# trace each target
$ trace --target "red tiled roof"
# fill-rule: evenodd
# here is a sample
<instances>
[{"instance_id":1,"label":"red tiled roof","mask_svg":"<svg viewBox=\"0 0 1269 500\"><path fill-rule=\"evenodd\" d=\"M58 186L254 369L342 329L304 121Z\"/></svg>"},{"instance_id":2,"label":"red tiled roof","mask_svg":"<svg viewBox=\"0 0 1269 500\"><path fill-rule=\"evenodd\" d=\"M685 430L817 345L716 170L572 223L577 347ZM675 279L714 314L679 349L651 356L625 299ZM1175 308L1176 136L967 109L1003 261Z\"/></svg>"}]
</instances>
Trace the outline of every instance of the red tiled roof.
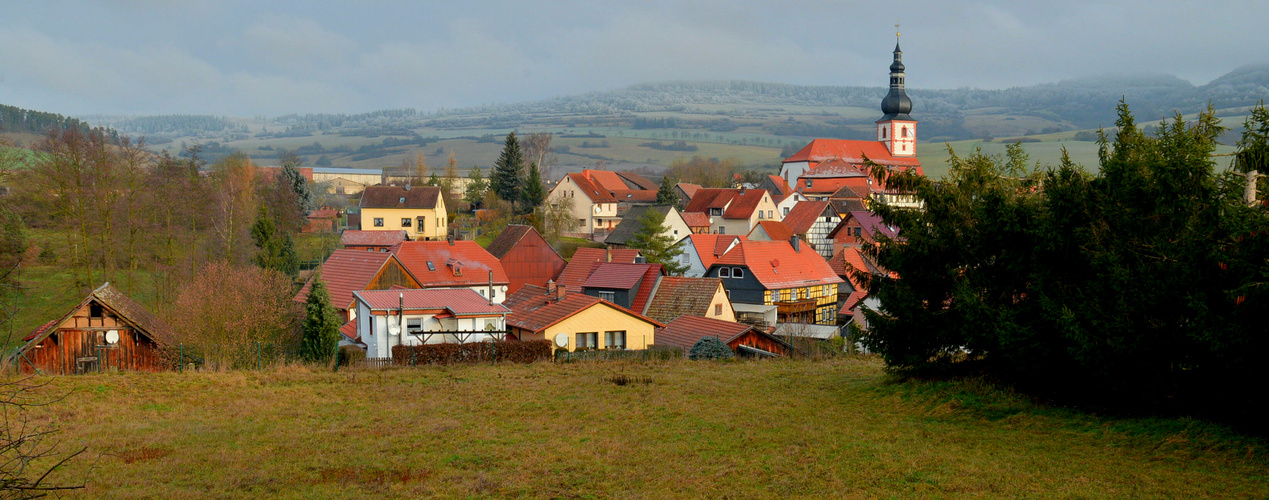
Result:
<instances>
[{"instance_id":1,"label":"red tiled roof","mask_svg":"<svg viewBox=\"0 0 1269 500\"><path fill-rule=\"evenodd\" d=\"M780 175L768 175L768 179L780 190L779 196L783 197L789 195L792 191L792 190L787 181Z\"/></svg>"},{"instance_id":2,"label":"red tiled roof","mask_svg":"<svg viewBox=\"0 0 1269 500\"><path fill-rule=\"evenodd\" d=\"M393 256L389 253L346 249L336 249L320 267L320 276L329 292L333 307L340 310L348 310L353 302L353 291L363 290ZM313 280L309 279L293 299L298 302L306 302Z\"/></svg>"},{"instance_id":3,"label":"red tiled roof","mask_svg":"<svg viewBox=\"0 0 1269 500\"><path fill-rule=\"evenodd\" d=\"M582 247L577 249L572 258L565 266L558 277L557 282L560 286L565 286L571 292L581 292L582 285L590 275L595 263L608 261L608 255L609 249ZM633 263L640 252L636 249L615 249L611 249L612 262L623 263Z\"/></svg>"},{"instance_id":4,"label":"red tiled roof","mask_svg":"<svg viewBox=\"0 0 1269 500\"><path fill-rule=\"evenodd\" d=\"M22 339L24 341L28 341L41 335L45 332L53 328L61 320L55 319L56 320L51 320L37 328Z\"/></svg>"},{"instance_id":5,"label":"red tiled roof","mask_svg":"<svg viewBox=\"0 0 1269 500\"><path fill-rule=\"evenodd\" d=\"M566 175L578 188L585 195L594 203L612 203L617 201L608 190L600 188L583 174L577 173L570 173Z\"/></svg>"},{"instance_id":6,"label":"red tiled roof","mask_svg":"<svg viewBox=\"0 0 1269 500\"><path fill-rule=\"evenodd\" d=\"M433 209L437 207L437 202L440 197L440 187L424 186L412 187L408 190L401 186L367 186L363 192L358 207L367 208L416 208Z\"/></svg>"},{"instance_id":7,"label":"red tiled roof","mask_svg":"<svg viewBox=\"0 0 1269 500\"><path fill-rule=\"evenodd\" d=\"M840 177L838 178L822 178L810 179L803 177L798 179L798 190L803 193L809 195L826 195L831 196L848 186L854 185L858 185L868 189L866 185L867 179L863 177L855 178ZM810 187L806 185L808 180L813 181Z\"/></svg>"},{"instance_id":8,"label":"red tiled roof","mask_svg":"<svg viewBox=\"0 0 1269 500\"><path fill-rule=\"evenodd\" d=\"M659 269L659 265L649 264L615 263L599 263L592 271L582 286L588 288L632 289L649 269L655 266Z\"/></svg>"},{"instance_id":9,"label":"red tiled roof","mask_svg":"<svg viewBox=\"0 0 1269 500\"><path fill-rule=\"evenodd\" d=\"M799 178L818 178L869 177L869 173L862 164L856 163L849 163L839 158L832 158L816 165L802 174Z\"/></svg>"},{"instance_id":10,"label":"red tiled roof","mask_svg":"<svg viewBox=\"0 0 1269 500\"><path fill-rule=\"evenodd\" d=\"M714 265L746 265L754 277L768 290L828 284L843 283L826 261L805 242L800 242L800 251L795 251L789 241L743 241L717 261Z\"/></svg>"},{"instance_id":11,"label":"red tiled roof","mask_svg":"<svg viewBox=\"0 0 1269 500\"><path fill-rule=\"evenodd\" d=\"M760 227L771 241L775 241L788 240L794 233L787 225L780 221L768 220L764 220L756 224L754 229L750 231L750 235Z\"/></svg>"},{"instance_id":12,"label":"red tiled roof","mask_svg":"<svg viewBox=\"0 0 1269 500\"><path fill-rule=\"evenodd\" d=\"M509 224L505 228L488 246L486 250L496 258L501 259L528 233L532 231L536 232L532 226L517 224Z\"/></svg>"},{"instance_id":13,"label":"red tiled roof","mask_svg":"<svg viewBox=\"0 0 1269 500\"><path fill-rule=\"evenodd\" d=\"M509 280L500 261L474 241L459 240L451 242L445 241L409 241L400 243L389 250L424 287L473 286L489 283L489 271L493 271L493 284L508 285ZM433 263L429 269L428 262Z\"/></svg>"},{"instance_id":14,"label":"red tiled roof","mask_svg":"<svg viewBox=\"0 0 1269 500\"><path fill-rule=\"evenodd\" d=\"M643 190L650 190L655 191L659 189L659 184L654 183L645 177L633 172L615 172L628 184L633 184Z\"/></svg>"},{"instance_id":15,"label":"red tiled roof","mask_svg":"<svg viewBox=\"0 0 1269 500\"><path fill-rule=\"evenodd\" d=\"M689 227L693 228L710 227L710 222L708 216L701 212L682 212L681 214L685 222Z\"/></svg>"},{"instance_id":16,"label":"red tiled roof","mask_svg":"<svg viewBox=\"0 0 1269 500\"><path fill-rule=\"evenodd\" d=\"M511 312L506 321L509 326L534 332L540 332L559 322L598 304L602 304L657 326L665 325L615 304L598 298L580 293L567 293L563 299L556 301L553 295L547 295L544 288L533 285L526 285L510 296L504 303L510 306Z\"/></svg>"},{"instance_id":17,"label":"red tiled roof","mask_svg":"<svg viewBox=\"0 0 1269 500\"><path fill-rule=\"evenodd\" d=\"M338 211L333 209L317 209L309 212L307 216L308 219L335 219L338 215Z\"/></svg>"},{"instance_id":18,"label":"red tiled roof","mask_svg":"<svg viewBox=\"0 0 1269 500\"><path fill-rule=\"evenodd\" d=\"M699 190L703 187L697 184L685 183L678 183L676 186L680 188L689 198L693 198L698 190Z\"/></svg>"},{"instance_id":19,"label":"red tiled roof","mask_svg":"<svg viewBox=\"0 0 1269 500\"><path fill-rule=\"evenodd\" d=\"M582 173L592 180L595 185L610 192L630 190L625 181L615 172L611 171L585 169Z\"/></svg>"},{"instance_id":20,"label":"red tiled roof","mask_svg":"<svg viewBox=\"0 0 1269 500\"><path fill-rule=\"evenodd\" d=\"M874 162L883 165L906 166L920 166L919 160L915 157L893 157L883 142L875 141L845 140L835 139L815 139L793 155L785 159L784 163L798 162L805 161L814 163L826 161L833 158L839 158L852 163L862 163L864 154Z\"/></svg>"},{"instance_id":21,"label":"red tiled roof","mask_svg":"<svg viewBox=\"0 0 1269 500\"><path fill-rule=\"evenodd\" d=\"M655 202L657 197L657 190L633 190L623 189L621 190L614 190L612 194L615 199L620 202Z\"/></svg>"},{"instance_id":22,"label":"red tiled roof","mask_svg":"<svg viewBox=\"0 0 1269 500\"><path fill-rule=\"evenodd\" d=\"M767 191L759 189L749 189L742 192L738 191L725 211L723 217L729 219L749 219L764 197L770 197Z\"/></svg>"},{"instance_id":23,"label":"red tiled roof","mask_svg":"<svg viewBox=\"0 0 1269 500\"><path fill-rule=\"evenodd\" d=\"M354 342L360 342L360 338L357 329L357 324L356 320L350 320L339 328L339 332L349 339Z\"/></svg>"},{"instance_id":24,"label":"red tiled roof","mask_svg":"<svg viewBox=\"0 0 1269 500\"><path fill-rule=\"evenodd\" d=\"M707 268L712 265L715 261L725 253L731 243L738 239L743 241L747 240L747 236L739 235L697 234L691 234L689 238L704 266Z\"/></svg>"},{"instance_id":25,"label":"red tiled roof","mask_svg":"<svg viewBox=\"0 0 1269 500\"><path fill-rule=\"evenodd\" d=\"M655 344L659 346L670 346L690 348L699 340L706 337L716 337L725 344L750 330L750 325L714 319L693 315L682 315L671 321L665 327L657 329L655 336Z\"/></svg>"},{"instance_id":26,"label":"red tiled roof","mask_svg":"<svg viewBox=\"0 0 1269 500\"><path fill-rule=\"evenodd\" d=\"M502 314L511 312L508 308L500 304L490 304L487 298L470 289L412 289L408 290L366 290L354 292L353 294L373 310L394 310L401 306L408 310L444 310L456 316Z\"/></svg>"},{"instance_id":27,"label":"red tiled roof","mask_svg":"<svg viewBox=\"0 0 1269 500\"><path fill-rule=\"evenodd\" d=\"M739 190L727 188L702 188L697 190L685 207L683 212L696 212L707 213L709 209L714 208L721 209L726 208L728 204Z\"/></svg>"},{"instance_id":28,"label":"red tiled roof","mask_svg":"<svg viewBox=\"0 0 1269 500\"><path fill-rule=\"evenodd\" d=\"M796 204L782 220L792 233L802 235L808 233L813 225L823 215L825 211L831 211L830 203L827 201L804 201Z\"/></svg>"},{"instance_id":29,"label":"red tiled roof","mask_svg":"<svg viewBox=\"0 0 1269 500\"><path fill-rule=\"evenodd\" d=\"M711 313L708 309L721 284L721 278L699 278L666 276L661 278L656 287L656 292L643 310L644 314L649 317L664 322L668 322L683 315L705 315Z\"/></svg>"},{"instance_id":30,"label":"red tiled roof","mask_svg":"<svg viewBox=\"0 0 1269 500\"><path fill-rule=\"evenodd\" d=\"M403 230L382 230L378 231L372 230L345 230L342 234L340 240L340 244L344 246L362 246L389 247L406 240L406 232Z\"/></svg>"},{"instance_id":31,"label":"red tiled roof","mask_svg":"<svg viewBox=\"0 0 1269 500\"><path fill-rule=\"evenodd\" d=\"M644 274L643 278L632 302L631 309L636 312L642 313L646 307L648 301L652 293L653 289L657 287L658 278L662 275L662 264L648 264L648 267Z\"/></svg>"}]
</instances>

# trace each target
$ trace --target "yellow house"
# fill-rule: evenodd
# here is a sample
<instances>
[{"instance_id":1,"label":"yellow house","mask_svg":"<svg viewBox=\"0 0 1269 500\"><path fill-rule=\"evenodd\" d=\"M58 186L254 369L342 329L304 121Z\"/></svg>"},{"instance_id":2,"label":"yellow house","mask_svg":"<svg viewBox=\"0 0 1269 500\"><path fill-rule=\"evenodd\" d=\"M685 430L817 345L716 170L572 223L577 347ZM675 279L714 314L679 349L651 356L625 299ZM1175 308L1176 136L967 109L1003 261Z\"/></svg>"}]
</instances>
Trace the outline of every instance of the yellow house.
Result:
<instances>
[{"instance_id":1,"label":"yellow house","mask_svg":"<svg viewBox=\"0 0 1269 500\"><path fill-rule=\"evenodd\" d=\"M506 299L503 305L512 309L506 323L511 335L521 341L548 340L556 344L556 348L570 351L604 349L645 349L654 343L655 329L664 325L656 321L602 299L579 293L567 293L564 287L555 288L553 283L548 283L549 289L527 284Z\"/></svg>"},{"instance_id":2,"label":"yellow house","mask_svg":"<svg viewBox=\"0 0 1269 500\"><path fill-rule=\"evenodd\" d=\"M360 203L361 213L360 230L387 230L391 231L404 230L412 240L442 240L446 238L448 226L447 211L439 187L427 186L413 187L408 186L367 186L363 192Z\"/></svg>"}]
</instances>

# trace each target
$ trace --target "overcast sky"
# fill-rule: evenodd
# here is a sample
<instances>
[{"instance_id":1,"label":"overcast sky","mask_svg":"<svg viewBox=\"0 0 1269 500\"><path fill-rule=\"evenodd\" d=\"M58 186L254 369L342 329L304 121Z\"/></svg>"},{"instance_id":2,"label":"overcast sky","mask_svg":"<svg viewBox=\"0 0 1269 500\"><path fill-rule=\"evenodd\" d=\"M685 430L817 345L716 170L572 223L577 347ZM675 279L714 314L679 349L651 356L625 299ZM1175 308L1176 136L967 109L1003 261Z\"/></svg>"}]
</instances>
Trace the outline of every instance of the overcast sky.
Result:
<instances>
[{"instance_id":1,"label":"overcast sky","mask_svg":"<svg viewBox=\"0 0 1269 500\"><path fill-rule=\"evenodd\" d=\"M1070 2L956 1L681 1L422 2L372 1L327 5L307 1L127 0L88 3L14 0L0 8L0 103L66 114L207 114L245 116L314 112L352 113L406 107L422 110L519 101L604 90L653 81L738 79L813 85L885 86L897 22L900 26L909 88L1007 88L1100 74L1169 73L1200 85L1242 65L1269 61L1269 3L1257 0L1181 2L1155 0Z\"/></svg>"}]
</instances>

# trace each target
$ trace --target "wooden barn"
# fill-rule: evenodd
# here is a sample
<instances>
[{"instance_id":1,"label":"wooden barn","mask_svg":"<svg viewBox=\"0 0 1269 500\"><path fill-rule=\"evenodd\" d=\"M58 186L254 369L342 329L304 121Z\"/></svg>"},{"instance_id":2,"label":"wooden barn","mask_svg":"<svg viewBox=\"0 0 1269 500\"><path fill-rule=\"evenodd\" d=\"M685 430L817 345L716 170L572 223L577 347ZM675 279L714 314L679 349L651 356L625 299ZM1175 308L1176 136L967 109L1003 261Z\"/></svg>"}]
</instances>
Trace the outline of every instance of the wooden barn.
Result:
<instances>
[{"instance_id":1,"label":"wooden barn","mask_svg":"<svg viewBox=\"0 0 1269 500\"><path fill-rule=\"evenodd\" d=\"M170 348L173 344L173 332L166 324L118 290L106 283L92 292L68 313L39 327L24 339L26 343L14 354L12 359L23 373L60 374L82 374L110 370L157 371L171 369Z\"/></svg>"},{"instance_id":2,"label":"wooden barn","mask_svg":"<svg viewBox=\"0 0 1269 500\"><path fill-rule=\"evenodd\" d=\"M501 262L509 280L508 294L515 292L527 284L546 287L547 282L557 278L565 267L566 262L559 254L532 226L522 225L508 225L488 246L487 251Z\"/></svg>"}]
</instances>

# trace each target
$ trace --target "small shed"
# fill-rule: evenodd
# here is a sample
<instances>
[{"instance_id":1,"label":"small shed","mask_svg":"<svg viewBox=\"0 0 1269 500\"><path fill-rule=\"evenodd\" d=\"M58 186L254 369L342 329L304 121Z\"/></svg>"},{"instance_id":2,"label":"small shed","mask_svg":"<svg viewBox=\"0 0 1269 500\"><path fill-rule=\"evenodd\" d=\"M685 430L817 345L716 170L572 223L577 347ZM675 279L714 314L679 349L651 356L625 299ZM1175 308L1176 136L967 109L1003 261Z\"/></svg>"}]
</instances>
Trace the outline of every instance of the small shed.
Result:
<instances>
[{"instance_id":1,"label":"small shed","mask_svg":"<svg viewBox=\"0 0 1269 500\"><path fill-rule=\"evenodd\" d=\"M705 337L715 337L743 356L765 357L788 356L798 354L797 350L783 340L768 334L760 329L749 325L690 315L683 315L668 323L662 328L657 329L656 345L661 346L670 346L681 347L687 351L701 339Z\"/></svg>"},{"instance_id":2,"label":"small shed","mask_svg":"<svg viewBox=\"0 0 1269 500\"><path fill-rule=\"evenodd\" d=\"M169 349L175 342L173 332L165 323L111 285L107 283L94 290L66 314L43 325L24 338L25 344L12 355L12 359L23 373L62 374L94 373L108 369L155 372L172 368Z\"/></svg>"}]
</instances>

